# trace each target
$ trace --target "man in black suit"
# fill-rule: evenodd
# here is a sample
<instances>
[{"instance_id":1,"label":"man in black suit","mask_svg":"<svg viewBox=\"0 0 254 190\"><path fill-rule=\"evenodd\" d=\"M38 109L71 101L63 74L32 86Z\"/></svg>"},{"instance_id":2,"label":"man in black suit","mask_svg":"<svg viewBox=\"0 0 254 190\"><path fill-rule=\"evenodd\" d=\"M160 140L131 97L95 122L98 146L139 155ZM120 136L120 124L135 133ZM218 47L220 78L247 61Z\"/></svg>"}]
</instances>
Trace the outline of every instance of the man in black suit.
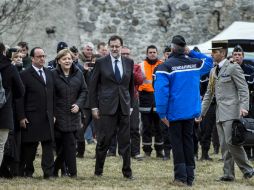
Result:
<instances>
[{"instance_id":1,"label":"man in black suit","mask_svg":"<svg viewBox=\"0 0 254 190\"><path fill-rule=\"evenodd\" d=\"M133 70L134 61L130 59L121 56L121 49L123 45L123 41L121 37L117 36L112 36L108 42L110 54L100 59L96 60L94 71L92 75L92 83L90 86L89 96L90 100L90 105L92 109L92 114L94 118L98 120L97 142L96 151L96 155L95 176L101 176L103 172L103 168L107 152L109 148L111 140L115 130L118 129L118 138L119 152L123 159L123 166L122 171L125 178L129 179L133 179L132 175L130 159L130 116L134 93Z\"/></svg>"},{"instance_id":2,"label":"man in black suit","mask_svg":"<svg viewBox=\"0 0 254 190\"><path fill-rule=\"evenodd\" d=\"M22 143L21 144L21 175L27 177L32 177L34 170L33 162L35 159L36 152L39 142L41 142L42 150L42 159L41 164L44 175L44 178L48 178L52 176L53 172L54 157L53 154L53 126L54 122L53 109L53 79L52 74L49 70L44 67L45 61L45 54L42 48L36 47L31 50L30 54L32 61L32 65L27 69L21 73L21 78L24 84L25 90L25 96L18 100L17 111L18 120L20 121Z\"/></svg>"}]
</instances>

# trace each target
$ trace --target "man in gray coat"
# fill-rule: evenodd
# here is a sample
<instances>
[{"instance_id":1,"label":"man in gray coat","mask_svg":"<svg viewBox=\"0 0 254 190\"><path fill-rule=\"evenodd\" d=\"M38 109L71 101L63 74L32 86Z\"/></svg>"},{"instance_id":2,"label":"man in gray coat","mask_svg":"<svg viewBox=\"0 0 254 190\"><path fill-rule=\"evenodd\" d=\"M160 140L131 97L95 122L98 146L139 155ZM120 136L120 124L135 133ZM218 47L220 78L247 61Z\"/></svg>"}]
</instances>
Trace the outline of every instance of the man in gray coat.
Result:
<instances>
[{"instance_id":1,"label":"man in gray coat","mask_svg":"<svg viewBox=\"0 0 254 190\"><path fill-rule=\"evenodd\" d=\"M222 154L224 161L224 169L223 167L224 175L218 179L221 181L234 181L235 176L234 167L234 161L236 163L244 175L244 178L249 178L253 177L254 173L253 169L249 162L246 154L242 146L232 145L232 124L234 119L238 119L242 116L246 116L248 114L249 104L249 93L247 84L244 77L243 72L241 68L238 64L231 63L226 59L227 55L227 43L221 41L217 43L215 41L212 45L212 56L215 63L215 67L211 70L209 78L209 82L208 86L207 91L203 99L201 117L205 115L210 105L214 96L216 97L216 123L218 131L221 146L222 150Z\"/></svg>"}]
</instances>

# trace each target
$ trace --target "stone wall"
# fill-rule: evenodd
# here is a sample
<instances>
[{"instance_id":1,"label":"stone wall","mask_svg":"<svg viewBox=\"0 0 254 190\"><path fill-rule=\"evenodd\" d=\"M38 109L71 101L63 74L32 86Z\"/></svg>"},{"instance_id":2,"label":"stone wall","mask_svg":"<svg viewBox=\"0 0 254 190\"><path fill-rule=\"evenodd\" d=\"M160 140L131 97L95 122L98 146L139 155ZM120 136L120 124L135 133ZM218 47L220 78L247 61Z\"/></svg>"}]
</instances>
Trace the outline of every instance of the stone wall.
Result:
<instances>
[{"instance_id":1,"label":"stone wall","mask_svg":"<svg viewBox=\"0 0 254 190\"><path fill-rule=\"evenodd\" d=\"M42 47L46 51L47 57L47 61L53 59L56 55L56 51L57 43L61 41L67 42L69 46L75 45L80 47L80 32L78 26L76 0L40 0L38 5L36 7L32 12L30 21L27 24L23 33L19 35L13 32L16 27L17 26L13 27L13 31L0 36L0 40L12 47L16 45L18 41L25 41L29 43L30 48L37 46ZM51 28L55 26L55 33L47 34L46 32L46 28Z\"/></svg>"},{"instance_id":2,"label":"stone wall","mask_svg":"<svg viewBox=\"0 0 254 190\"><path fill-rule=\"evenodd\" d=\"M138 61L142 60L145 56L145 50L148 45L153 44L157 46L161 52L163 48L170 40L173 35L179 34L184 36L189 44L195 44L204 42L219 33L225 28L235 21L254 21L254 1L250 0L184 0L122 0L78 0L80 12L79 17L79 26L82 31L81 36L81 41L90 40L96 44L99 41L105 41L113 34L118 34L122 36L126 45L132 48L133 57Z\"/></svg>"},{"instance_id":3,"label":"stone wall","mask_svg":"<svg viewBox=\"0 0 254 190\"><path fill-rule=\"evenodd\" d=\"M150 0L54 0L41 0L24 32L18 39L28 41L31 47L38 46L45 48L50 59L55 56L57 42L61 41L65 41L70 45L76 45L80 47L85 41L92 41L96 46L99 41L107 41L111 35L117 34L123 37L125 45L129 46L132 50L133 56L136 62L141 61L145 56L145 50L148 45L153 44L157 46L161 52L163 48L170 40L173 35L179 34L184 36L189 44L195 44L203 42L213 37L235 21L254 21L254 0ZM10 44L14 42L17 37L13 34L8 33L0 37L5 43ZM56 32L52 35L48 35L45 31L46 27L51 27L56 26Z\"/></svg>"}]
</instances>

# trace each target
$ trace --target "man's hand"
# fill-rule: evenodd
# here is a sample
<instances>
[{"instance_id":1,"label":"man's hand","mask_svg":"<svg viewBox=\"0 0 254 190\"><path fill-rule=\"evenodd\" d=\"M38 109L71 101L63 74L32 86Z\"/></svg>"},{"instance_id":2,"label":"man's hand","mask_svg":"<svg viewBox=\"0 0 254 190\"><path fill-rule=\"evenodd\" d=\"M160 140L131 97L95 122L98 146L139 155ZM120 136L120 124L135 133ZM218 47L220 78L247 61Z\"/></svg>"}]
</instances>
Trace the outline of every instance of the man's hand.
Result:
<instances>
[{"instance_id":1,"label":"man's hand","mask_svg":"<svg viewBox=\"0 0 254 190\"><path fill-rule=\"evenodd\" d=\"M185 48L185 52L184 53L185 55L189 55L190 51L189 47L187 45Z\"/></svg>"},{"instance_id":2,"label":"man's hand","mask_svg":"<svg viewBox=\"0 0 254 190\"><path fill-rule=\"evenodd\" d=\"M244 116L243 117L248 115L248 111L242 108L240 110L240 116Z\"/></svg>"},{"instance_id":3,"label":"man's hand","mask_svg":"<svg viewBox=\"0 0 254 190\"><path fill-rule=\"evenodd\" d=\"M98 109L94 109L93 108L92 113L93 118L97 119L101 118L99 116L99 110Z\"/></svg>"},{"instance_id":4,"label":"man's hand","mask_svg":"<svg viewBox=\"0 0 254 190\"><path fill-rule=\"evenodd\" d=\"M130 108L130 116L132 114L133 110L133 108Z\"/></svg>"},{"instance_id":5,"label":"man's hand","mask_svg":"<svg viewBox=\"0 0 254 190\"><path fill-rule=\"evenodd\" d=\"M94 68L88 66L88 64L86 63L84 63L83 67L86 71L90 71Z\"/></svg>"},{"instance_id":6,"label":"man's hand","mask_svg":"<svg viewBox=\"0 0 254 190\"><path fill-rule=\"evenodd\" d=\"M72 113L78 113L79 109L79 106L75 104L73 104L71 110Z\"/></svg>"},{"instance_id":7,"label":"man's hand","mask_svg":"<svg viewBox=\"0 0 254 190\"><path fill-rule=\"evenodd\" d=\"M161 118L161 120L167 127L171 127L170 126L169 122L166 117L165 118Z\"/></svg>"},{"instance_id":8,"label":"man's hand","mask_svg":"<svg viewBox=\"0 0 254 190\"><path fill-rule=\"evenodd\" d=\"M30 122L26 119L28 118L23 118L25 119L21 119L20 122L20 127L26 129L27 128L27 124Z\"/></svg>"},{"instance_id":9,"label":"man's hand","mask_svg":"<svg viewBox=\"0 0 254 190\"><path fill-rule=\"evenodd\" d=\"M195 118L195 122L198 123L200 123L202 120L202 116L197 117L199 118Z\"/></svg>"}]
</instances>

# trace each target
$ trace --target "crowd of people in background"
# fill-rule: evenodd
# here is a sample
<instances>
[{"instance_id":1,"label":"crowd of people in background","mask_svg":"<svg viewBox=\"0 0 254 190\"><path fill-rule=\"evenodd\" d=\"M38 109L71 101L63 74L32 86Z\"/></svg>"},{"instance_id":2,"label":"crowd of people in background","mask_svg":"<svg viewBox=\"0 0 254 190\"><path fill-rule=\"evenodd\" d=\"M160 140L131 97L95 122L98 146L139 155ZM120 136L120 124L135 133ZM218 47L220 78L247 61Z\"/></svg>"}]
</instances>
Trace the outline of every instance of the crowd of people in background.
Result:
<instances>
[{"instance_id":1,"label":"crowd of people in background","mask_svg":"<svg viewBox=\"0 0 254 190\"><path fill-rule=\"evenodd\" d=\"M215 154L222 153L221 158L224 162L224 174L219 180L224 181L233 181L235 177L233 166L235 160L246 178L251 178L254 174L253 169L249 161L254 159L254 152L253 147L236 147L231 144L230 128L232 124L232 120L247 115L254 118L252 98L254 67L243 63L244 53L240 45L236 46L227 61L227 48L224 43L212 48L212 56L204 55L196 48L189 50L183 37L178 35L173 37L171 43L164 47L163 57L159 57L158 47L152 45L146 46L146 56L142 62L136 64L131 55L131 47L125 46L122 38L116 35L109 38L108 42L99 42L96 49L92 42L85 42L80 49L76 46L69 46L64 42L58 42L56 50L56 58L46 63L46 53L42 47L34 47L29 51L28 42L19 42L16 47L10 47L0 42L0 81L5 91L6 102L0 109L0 177L10 178L15 177L32 177L35 170L33 163L36 157L37 149L40 143L42 150L41 168L45 179L61 176L77 177L77 169L76 158L83 158L86 150L85 133L89 144L96 143L95 159L96 159L94 176L102 177L104 164L106 157L119 155L123 158L123 165L122 169L123 177L130 180L134 179L131 167L131 158L140 161L152 156L153 149L157 159L167 161L173 157L174 169L174 182L179 185L185 185L192 186L195 176L195 160L212 161L209 152L212 143ZM228 88L235 95L235 99L230 99L221 88ZM201 146L201 156L199 159L198 142ZM242 102L234 104L230 101L238 102L238 93ZM219 66L223 71L221 80L220 75ZM226 107L231 103L236 107ZM228 85L229 80L233 87Z\"/></svg>"}]
</instances>

